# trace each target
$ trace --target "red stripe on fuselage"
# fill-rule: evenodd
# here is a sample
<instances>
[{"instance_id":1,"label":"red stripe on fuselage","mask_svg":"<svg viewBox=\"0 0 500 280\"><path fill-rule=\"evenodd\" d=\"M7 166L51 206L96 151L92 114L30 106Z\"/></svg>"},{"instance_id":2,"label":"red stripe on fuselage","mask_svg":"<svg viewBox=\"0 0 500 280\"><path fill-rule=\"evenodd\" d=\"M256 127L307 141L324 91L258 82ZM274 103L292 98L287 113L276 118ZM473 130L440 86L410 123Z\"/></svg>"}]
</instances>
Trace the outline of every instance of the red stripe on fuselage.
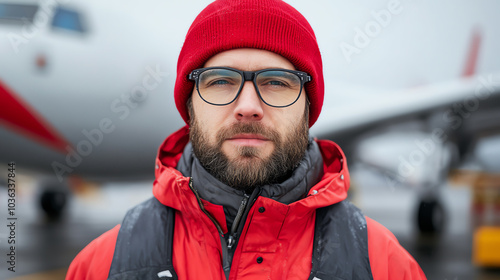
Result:
<instances>
[{"instance_id":1,"label":"red stripe on fuselage","mask_svg":"<svg viewBox=\"0 0 500 280\"><path fill-rule=\"evenodd\" d=\"M1 121L12 129L27 136L32 139L58 151L63 153L67 152L64 148L68 145L67 141L56 132L56 130L51 127L48 122L43 119L40 114L39 114L25 102L1 81L0 82L0 121Z\"/></svg>"}]
</instances>

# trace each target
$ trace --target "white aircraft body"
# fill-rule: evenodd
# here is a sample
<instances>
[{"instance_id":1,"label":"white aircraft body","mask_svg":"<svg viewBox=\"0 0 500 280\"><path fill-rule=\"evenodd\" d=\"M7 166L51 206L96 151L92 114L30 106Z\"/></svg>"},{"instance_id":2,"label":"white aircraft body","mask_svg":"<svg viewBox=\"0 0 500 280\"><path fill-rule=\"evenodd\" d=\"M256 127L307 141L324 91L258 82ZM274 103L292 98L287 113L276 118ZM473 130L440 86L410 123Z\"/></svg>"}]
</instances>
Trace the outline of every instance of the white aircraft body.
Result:
<instances>
[{"instance_id":1,"label":"white aircraft body","mask_svg":"<svg viewBox=\"0 0 500 280\"><path fill-rule=\"evenodd\" d=\"M159 144L171 133L184 125L174 105L173 94L177 58L185 35L193 19L210 1L110 0L76 0L16 1L0 0L0 163L15 162L19 170L30 170L50 178L51 184L64 183L67 177L78 176L89 180L116 181L153 178L154 160ZM500 20L497 16L500 3L493 1L372 1L365 5L342 1L310 1L288 0L290 4L303 13L315 30L323 57L326 91L322 115L311 131L313 135L334 140L344 146L350 160L362 162L391 174L402 183L421 182L415 185L436 185L443 180L441 173L461 160L477 140L486 134L497 134L500 130L500 59L496 53L500 46ZM430 176L420 166L422 162L443 161L447 164L434 173L432 183L421 179ZM409 156L421 146L425 158L416 165ZM391 130L380 134L380 129Z\"/></svg>"}]
</instances>

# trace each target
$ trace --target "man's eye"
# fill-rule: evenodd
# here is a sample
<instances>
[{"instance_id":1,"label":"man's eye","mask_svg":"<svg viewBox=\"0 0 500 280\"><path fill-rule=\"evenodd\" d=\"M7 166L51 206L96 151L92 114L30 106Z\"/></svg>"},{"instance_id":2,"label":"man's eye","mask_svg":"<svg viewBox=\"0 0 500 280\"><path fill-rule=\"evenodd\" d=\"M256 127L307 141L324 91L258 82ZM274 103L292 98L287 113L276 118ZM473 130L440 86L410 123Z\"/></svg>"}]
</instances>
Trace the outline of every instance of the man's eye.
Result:
<instances>
[{"instance_id":1,"label":"man's eye","mask_svg":"<svg viewBox=\"0 0 500 280\"><path fill-rule=\"evenodd\" d=\"M289 87L289 84L285 82L278 80L267 80L269 81L265 81L261 84L264 86L281 87Z\"/></svg>"},{"instance_id":2,"label":"man's eye","mask_svg":"<svg viewBox=\"0 0 500 280\"><path fill-rule=\"evenodd\" d=\"M220 86L233 84L228 80L220 79L219 80L215 80L210 82L208 85L209 86Z\"/></svg>"},{"instance_id":3,"label":"man's eye","mask_svg":"<svg viewBox=\"0 0 500 280\"><path fill-rule=\"evenodd\" d=\"M287 86L286 84L280 81L271 81L267 83L274 86Z\"/></svg>"}]
</instances>

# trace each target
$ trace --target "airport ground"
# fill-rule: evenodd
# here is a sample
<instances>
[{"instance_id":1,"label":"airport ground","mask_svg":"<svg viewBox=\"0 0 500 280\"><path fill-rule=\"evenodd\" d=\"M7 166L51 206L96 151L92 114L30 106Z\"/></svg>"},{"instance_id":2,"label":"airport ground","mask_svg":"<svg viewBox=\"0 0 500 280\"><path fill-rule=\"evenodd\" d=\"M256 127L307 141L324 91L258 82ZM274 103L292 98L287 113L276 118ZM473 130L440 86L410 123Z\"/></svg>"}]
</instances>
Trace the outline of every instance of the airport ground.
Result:
<instances>
[{"instance_id":1,"label":"airport ground","mask_svg":"<svg viewBox=\"0 0 500 280\"><path fill-rule=\"evenodd\" d=\"M19 179L17 188L16 225L15 233L16 245L16 252L15 272L9 271L7 262L9 247L8 241L9 234L5 226L0 227L0 279L28 280L63 279L67 268L74 256L89 242L121 221L127 209L151 196L151 182L119 184L108 184L101 186L89 185L78 190L70 199L67 211L60 222L51 222L45 219L36 202L39 192L34 182L27 177ZM460 280L464 279L487 280L500 279L500 269L487 269L474 266L472 262L472 239L473 235L470 205L472 191L467 187L446 186L442 188L442 195L447 215L447 227L440 235L421 236L415 228L414 209L418 198L415 191L406 187L368 186L357 184L353 180L354 190L351 198L366 214L384 225L394 233L400 242L416 259L429 279L448 280ZM2 208L0 212L0 221L7 222L7 215L3 201L7 201L6 188L0 188L0 197Z\"/></svg>"}]
</instances>

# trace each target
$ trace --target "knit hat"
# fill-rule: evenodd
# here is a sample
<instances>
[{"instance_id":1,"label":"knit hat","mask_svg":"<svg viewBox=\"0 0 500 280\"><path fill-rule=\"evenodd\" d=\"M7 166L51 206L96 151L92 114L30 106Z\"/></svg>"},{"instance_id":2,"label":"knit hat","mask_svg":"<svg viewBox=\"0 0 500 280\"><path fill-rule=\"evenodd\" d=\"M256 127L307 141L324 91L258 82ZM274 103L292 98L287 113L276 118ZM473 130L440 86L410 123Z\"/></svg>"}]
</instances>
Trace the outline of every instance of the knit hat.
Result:
<instances>
[{"instance_id":1,"label":"knit hat","mask_svg":"<svg viewBox=\"0 0 500 280\"><path fill-rule=\"evenodd\" d=\"M214 55L227 50L239 48L253 48L267 50L278 54L289 60L297 70L306 72L312 77L312 81L305 83L305 89L310 100L309 123L310 127L314 124L320 113L323 104L324 94L324 85L321 56L314 32L305 18L295 9L281 0L217 0L206 7L196 18L189 29L178 59L177 72L174 95L177 108L185 122L190 123L186 103L194 88L194 82L188 79L188 75L195 69L203 67L204 63Z\"/></svg>"}]
</instances>

